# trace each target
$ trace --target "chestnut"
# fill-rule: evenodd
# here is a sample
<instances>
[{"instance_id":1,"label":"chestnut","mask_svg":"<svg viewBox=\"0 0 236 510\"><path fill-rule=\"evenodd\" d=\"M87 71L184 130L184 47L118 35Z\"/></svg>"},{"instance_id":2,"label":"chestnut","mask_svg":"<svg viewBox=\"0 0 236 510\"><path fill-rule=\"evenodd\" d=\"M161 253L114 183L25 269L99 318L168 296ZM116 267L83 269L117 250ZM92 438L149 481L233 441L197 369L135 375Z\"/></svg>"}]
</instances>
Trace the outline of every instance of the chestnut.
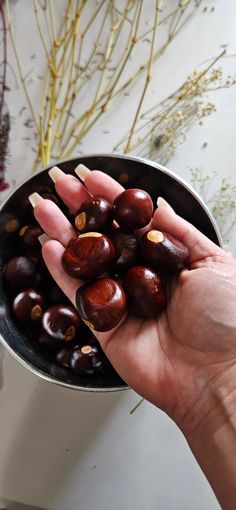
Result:
<instances>
[{"instance_id":1,"label":"chestnut","mask_svg":"<svg viewBox=\"0 0 236 510\"><path fill-rule=\"evenodd\" d=\"M70 240L62 256L62 264L66 273L75 278L90 279L94 278L105 272L114 258L115 251L112 243L108 237L100 233L94 232L89 232L87 233L81 234L76 238Z\"/></svg>"},{"instance_id":2,"label":"chestnut","mask_svg":"<svg viewBox=\"0 0 236 510\"><path fill-rule=\"evenodd\" d=\"M70 360L70 365L73 371L78 375L84 376L98 375L103 372L103 363L101 355L97 346L87 344L82 346L79 346L73 349Z\"/></svg>"},{"instance_id":3,"label":"chestnut","mask_svg":"<svg viewBox=\"0 0 236 510\"><path fill-rule=\"evenodd\" d=\"M1 213L0 218L0 236L10 234L12 234L18 231L20 227L20 222L16 215L12 213Z\"/></svg>"},{"instance_id":4,"label":"chestnut","mask_svg":"<svg viewBox=\"0 0 236 510\"><path fill-rule=\"evenodd\" d=\"M77 312L73 307L60 304L49 307L44 313L42 319L42 333L39 339L39 343L44 346L52 346L60 344L62 342L70 342L75 339L75 337L78 332L81 322L80 318Z\"/></svg>"},{"instance_id":5,"label":"chestnut","mask_svg":"<svg viewBox=\"0 0 236 510\"><path fill-rule=\"evenodd\" d=\"M37 290L33 288L29 288L19 293L14 299L12 305L13 312L16 319L23 324L27 324L36 322L40 320L43 314L44 306L44 298L42 294Z\"/></svg>"},{"instance_id":6,"label":"chestnut","mask_svg":"<svg viewBox=\"0 0 236 510\"><path fill-rule=\"evenodd\" d=\"M19 245L17 242L18 231L20 227L20 219L15 214L11 213L4 213L3 211L0 215L0 249L1 253L5 260L7 260L14 256L20 254Z\"/></svg>"},{"instance_id":7,"label":"chestnut","mask_svg":"<svg viewBox=\"0 0 236 510\"><path fill-rule=\"evenodd\" d=\"M153 318L158 316L165 306L166 302L166 297L160 276L149 268L142 266L136 266L129 269L123 281L123 286L127 296L127 300L130 307L131 312L139 317L148 318Z\"/></svg>"},{"instance_id":8,"label":"chestnut","mask_svg":"<svg viewBox=\"0 0 236 510\"><path fill-rule=\"evenodd\" d=\"M3 273L4 278L6 282L11 288L16 289L23 289L34 285L36 274L36 266L34 262L27 257L23 256L18 256L13 258L4 266Z\"/></svg>"},{"instance_id":9,"label":"chestnut","mask_svg":"<svg viewBox=\"0 0 236 510\"><path fill-rule=\"evenodd\" d=\"M70 368L70 362L71 356L73 349L72 347L66 347L60 350L59 350L56 356L56 359L57 363L66 368Z\"/></svg>"},{"instance_id":10,"label":"chestnut","mask_svg":"<svg viewBox=\"0 0 236 510\"><path fill-rule=\"evenodd\" d=\"M115 251L115 261L113 265L113 269L117 270L119 274L119 272L123 270L127 269L136 263L138 256L138 241L135 235L129 232L123 231L118 227L109 233L109 237L114 245Z\"/></svg>"},{"instance_id":11,"label":"chestnut","mask_svg":"<svg viewBox=\"0 0 236 510\"><path fill-rule=\"evenodd\" d=\"M182 268L187 264L189 257L189 250L182 242L174 237L170 234L165 232L161 232L157 230L150 230L143 235L141 243L141 249L143 260L154 268L158 269L162 269L170 271L178 270Z\"/></svg>"},{"instance_id":12,"label":"chestnut","mask_svg":"<svg viewBox=\"0 0 236 510\"><path fill-rule=\"evenodd\" d=\"M113 215L112 208L109 202L103 198L95 196L94 197L83 202L83 203L77 212L76 212L74 221L76 229L81 233L94 231L97 232L102 232L107 230L111 227L113 219Z\"/></svg>"},{"instance_id":13,"label":"chestnut","mask_svg":"<svg viewBox=\"0 0 236 510\"><path fill-rule=\"evenodd\" d=\"M99 278L92 282L87 282L78 289L76 293L76 303L77 309L83 321L91 328L97 331L107 331L115 327L124 315L126 307L126 296L121 286L117 281L110 278Z\"/></svg>"},{"instance_id":14,"label":"chestnut","mask_svg":"<svg viewBox=\"0 0 236 510\"><path fill-rule=\"evenodd\" d=\"M26 225L21 228L19 232L19 237L20 235L22 245L27 254L29 255L29 254L34 256L41 255L41 248L40 244L38 240L38 237L43 234L43 230L37 225Z\"/></svg>"},{"instance_id":15,"label":"chestnut","mask_svg":"<svg viewBox=\"0 0 236 510\"><path fill-rule=\"evenodd\" d=\"M117 196L113 203L114 218L121 227L128 230L133 230L141 228L147 225L150 221L152 217L153 213L153 203L150 195L146 192L140 189L130 189L126 190Z\"/></svg>"}]
</instances>

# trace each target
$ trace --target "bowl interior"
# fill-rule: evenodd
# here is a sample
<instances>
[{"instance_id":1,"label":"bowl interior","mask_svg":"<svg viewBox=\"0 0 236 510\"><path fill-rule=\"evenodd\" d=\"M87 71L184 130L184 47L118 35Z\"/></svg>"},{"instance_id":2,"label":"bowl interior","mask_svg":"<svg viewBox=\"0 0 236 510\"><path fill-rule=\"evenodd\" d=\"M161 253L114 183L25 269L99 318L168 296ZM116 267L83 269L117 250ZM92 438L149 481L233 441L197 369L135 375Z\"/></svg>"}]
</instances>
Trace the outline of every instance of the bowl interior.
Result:
<instances>
[{"instance_id":1,"label":"bowl interior","mask_svg":"<svg viewBox=\"0 0 236 510\"><path fill-rule=\"evenodd\" d=\"M74 168L81 162L91 169L99 169L114 177L126 188L134 187L141 188L150 193L155 203L159 195L166 199L172 205L176 212L193 224L214 242L219 244L219 238L215 227L210 217L198 197L186 185L170 174L166 173L162 168L137 159L114 155L102 155L77 158L57 165L66 173L73 173ZM0 307L2 319L0 323L0 337L19 360L39 374L57 383L81 389L99 391L112 391L125 388L125 384L119 377L114 374L91 381L87 378L75 376L69 371L48 360L44 355L35 348L17 326L12 319L7 298L1 280L0 291ZM48 175L48 168L31 178L16 190L5 203L1 211L1 216L10 213L21 214L22 203L27 203L27 197L40 186L51 186L51 181ZM8 256L8 247L7 243L4 239L0 241L0 264L1 270Z\"/></svg>"}]
</instances>

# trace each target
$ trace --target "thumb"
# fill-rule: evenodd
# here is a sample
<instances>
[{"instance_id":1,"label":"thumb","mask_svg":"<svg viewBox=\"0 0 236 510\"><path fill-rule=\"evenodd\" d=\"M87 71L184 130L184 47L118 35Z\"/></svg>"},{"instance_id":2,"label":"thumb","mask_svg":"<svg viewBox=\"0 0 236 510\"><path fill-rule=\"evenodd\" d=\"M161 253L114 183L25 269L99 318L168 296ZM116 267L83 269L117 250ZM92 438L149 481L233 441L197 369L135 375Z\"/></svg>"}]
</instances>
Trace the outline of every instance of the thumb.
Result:
<instances>
[{"instance_id":1,"label":"thumb","mask_svg":"<svg viewBox=\"0 0 236 510\"><path fill-rule=\"evenodd\" d=\"M181 241L182 241L189 250L190 256L190 263L192 264L208 257L221 256L221 257L226 255L226 253L197 229L193 225L176 214L172 207L163 199L159 196L158 201L158 207L155 212L153 218L153 227L162 231L169 233Z\"/></svg>"}]
</instances>

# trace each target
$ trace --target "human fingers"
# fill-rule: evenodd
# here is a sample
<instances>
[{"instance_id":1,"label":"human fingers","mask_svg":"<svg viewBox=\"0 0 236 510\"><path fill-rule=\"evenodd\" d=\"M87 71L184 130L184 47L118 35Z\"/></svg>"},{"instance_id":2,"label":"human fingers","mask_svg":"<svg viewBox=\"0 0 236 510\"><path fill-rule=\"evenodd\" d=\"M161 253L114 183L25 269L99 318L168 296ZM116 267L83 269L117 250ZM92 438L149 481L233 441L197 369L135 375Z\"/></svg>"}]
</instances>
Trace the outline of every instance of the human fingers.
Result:
<instances>
[{"instance_id":1,"label":"human fingers","mask_svg":"<svg viewBox=\"0 0 236 510\"><path fill-rule=\"evenodd\" d=\"M183 242L189 250L190 254L190 263L194 264L209 257L226 257L227 255L223 250L210 240L195 227L187 221L177 215L171 207L166 202L159 198L158 201L158 207L154 214L152 224L155 229L168 232Z\"/></svg>"},{"instance_id":2,"label":"human fingers","mask_svg":"<svg viewBox=\"0 0 236 510\"><path fill-rule=\"evenodd\" d=\"M69 221L62 212L56 204L50 200L44 199L37 193L33 193L29 198L31 203L34 208L34 215L41 227L44 231L49 237L58 241L64 246L66 246L70 239L76 235L75 231Z\"/></svg>"},{"instance_id":3,"label":"human fingers","mask_svg":"<svg viewBox=\"0 0 236 510\"><path fill-rule=\"evenodd\" d=\"M84 183L84 184L74 176L69 174L65 174L62 170L57 167L53 167L49 172L49 175L53 181L58 194L68 208L74 213L76 212L84 201L95 195L100 196L106 199L111 203L113 202L116 196L124 190L124 188L112 178L104 173L96 170L92 171L83 165L81 164L74 170L77 174Z\"/></svg>"},{"instance_id":4,"label":"human fingers","mask_svg":"<svg viewBox=\"0 0 236 510\"><path fill-rule=\"evenodd\" d=\"M75 172L83 182L87 190L93 195L100 195L111 203L113 202L117 195L124 191L124 188L116 181L112 177L101 171L97 170L92 171L83 165L79 165L75 170Z\"/></svg>"},{"instance_id":5,"label":"human fingers","mask_svg":"<svg viewBox=\"0 0 236 510\"><path fill-rule=\"evenodd\" d=\"M79 180L74 176L70 174L65 174L59 167L54 167L49 171L49 175L53 181L55 185L56 191L70 211L74 213L78 210L81 204L86 200L91 197L91 194Z\"/></svg>"}]
</instances>

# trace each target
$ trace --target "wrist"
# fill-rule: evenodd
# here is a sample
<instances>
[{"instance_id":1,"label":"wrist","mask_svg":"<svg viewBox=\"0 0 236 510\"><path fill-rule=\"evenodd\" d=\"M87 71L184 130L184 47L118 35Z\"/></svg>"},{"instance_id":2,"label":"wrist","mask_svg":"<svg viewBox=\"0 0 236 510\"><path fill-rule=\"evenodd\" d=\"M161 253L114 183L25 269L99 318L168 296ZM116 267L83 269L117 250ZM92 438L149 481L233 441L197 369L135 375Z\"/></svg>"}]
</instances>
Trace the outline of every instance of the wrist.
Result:
<instances>
[{"instance_id":1,"label":"wrist","mask_svg":"<svg viewBox=\"0 0 236 510\"><path fill-rule=\"evenodd\" d=\"M220 373L210 379L194 405L188 410L182 423L181 428L188 442L205 438L208 439L218 433L218 431L227 429L228 427L235 429L236 434L236 361L230 365L224 366Z\"/></svg>"},{"instance_id":2,"label":"wrist","mask_svg":"<svg viewBox=\"0 0 236 510\"><path fill-rule=\"evenodd\" d=\"M224 510L234 510L236 498L236 486L235 482L236 478L236 365L232 365L210 382L204 396L192 410L182 429L192 451L213 489L221 505Z\"/></svg>"}]
</instances>

